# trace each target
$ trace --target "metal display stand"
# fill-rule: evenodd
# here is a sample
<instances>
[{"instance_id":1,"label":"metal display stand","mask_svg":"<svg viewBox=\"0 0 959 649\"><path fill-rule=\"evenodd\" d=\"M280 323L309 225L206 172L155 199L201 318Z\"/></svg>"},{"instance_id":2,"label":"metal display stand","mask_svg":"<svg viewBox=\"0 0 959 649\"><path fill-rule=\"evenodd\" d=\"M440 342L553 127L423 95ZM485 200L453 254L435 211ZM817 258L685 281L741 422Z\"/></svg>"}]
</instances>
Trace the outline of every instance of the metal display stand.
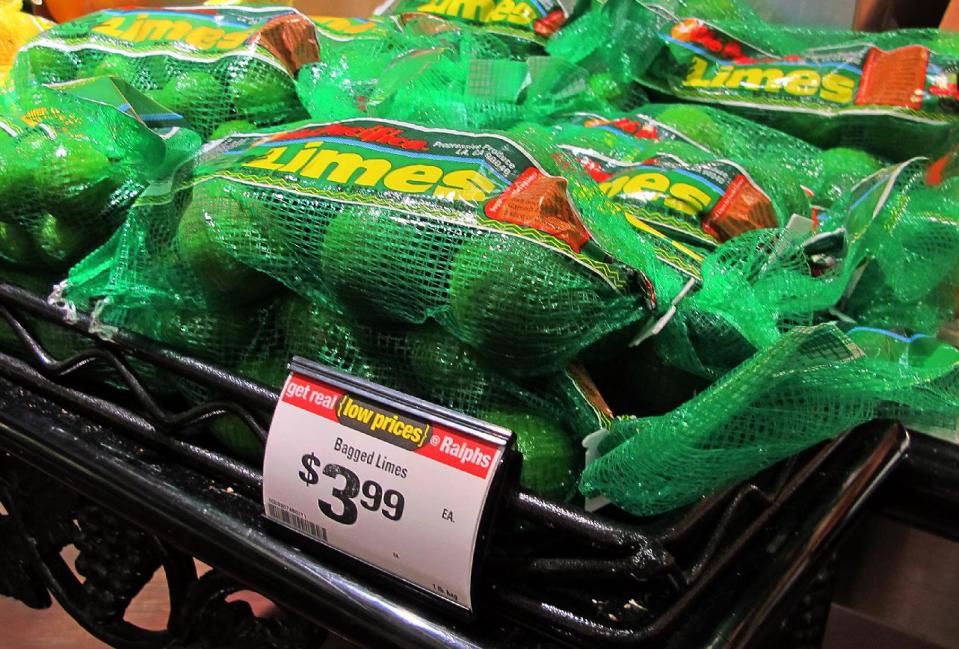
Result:
<instances>
[{"instance_id":1,"label":"metal display stand","mask_svg":"<svg viewBox=\"0 0 959 649\"><path fill-rule=\"evenodd\" d=\"M921 433L911 433L912 443L910 451L888 484L883 487L878 499L883 512L903 522L926 530L955 541L959 541L959 445Z\"/></svg>"},{"instance_id":2,"label":"metal display stand","mask_svg":"<svg viewBox=\"0 0 959 649\"><path fill-rule=\"evenodd\" d=\"M317 647L329 630L368 647L716 647L807 646L817 632L815 593L828 592L829 561L854 515L906 451L909 438L898 424L873 423L777 465L745 483L668 514L640 520L615 511L603 516L538 497L512 484L505 490L483 568L475 619L467 619L332 551L305 552L297 540L273 536L261 516L260 471L218 452L205 427L229 413L241 418L261 439L278 395L271 390L122 331L107 341L88 336L90 321L81 313L66 325L59 310L17 287L0 284L0 313L17 333L16 353L0 353L0 500L7 514L0 516L0 592L33 607L47 607L53 597L90 632L115 647ZM123 621L125 609L158 568L166 572L172 609L165 631L149 631ZM35 336L40 321L74 331L84 343L62 358L53 358ZM259 592L277 603L286 614L261 620L243 603L226 599L241 588ZM196 383L212 396L206 403L183 404L163 394L163 382L171 379ZM76 576L59 554L70 543L77 547ZM215 568L198 578L193 557Z\"/></svg>"}]
</instances>

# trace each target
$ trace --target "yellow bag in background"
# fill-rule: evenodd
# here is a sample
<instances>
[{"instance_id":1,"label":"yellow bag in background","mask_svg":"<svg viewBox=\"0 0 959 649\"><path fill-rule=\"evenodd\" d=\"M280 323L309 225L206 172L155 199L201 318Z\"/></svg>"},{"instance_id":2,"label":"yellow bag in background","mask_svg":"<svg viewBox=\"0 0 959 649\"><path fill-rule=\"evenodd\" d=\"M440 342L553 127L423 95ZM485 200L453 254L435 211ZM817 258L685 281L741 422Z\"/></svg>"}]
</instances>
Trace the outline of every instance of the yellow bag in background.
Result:
<instances>
[{"instance_id":1,"label":"yellow bag in background","mask_svg":"<svg viewBox=\"0 0 959 649\"><path fill-rule=\"evenodd\" d=\"M43 18L30 15L21 11L22 7L22 0L0 0L0 87L6 84L16 53L27 41L40 32L50 27L54 24Z\"/></svg>"}]
</instances>

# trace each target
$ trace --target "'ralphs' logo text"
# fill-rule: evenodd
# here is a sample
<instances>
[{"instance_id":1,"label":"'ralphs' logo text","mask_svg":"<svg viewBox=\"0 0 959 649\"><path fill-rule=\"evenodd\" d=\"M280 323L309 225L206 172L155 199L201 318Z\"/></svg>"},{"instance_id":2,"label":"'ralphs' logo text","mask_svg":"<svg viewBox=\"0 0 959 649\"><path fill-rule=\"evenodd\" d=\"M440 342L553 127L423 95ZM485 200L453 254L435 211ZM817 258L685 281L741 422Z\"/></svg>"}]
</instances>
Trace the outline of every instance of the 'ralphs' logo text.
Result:
<instances>
[{"instance_id":1,"label":"'ralphs' logo text","mask_svg":"<svg viewBox=\"0 0 959 649\"><path fill-rule=\"evenodd\" d=\"M493 462L497 453L497 447L479 438L439 426L434 425L428 444L417 450L416 453L471 474L484 479L493 467Z\"/></svg>"},{"instance_id":2,"label":"'ralphs' logo text","mask_svg":"<svg viewBox=\"0 0 959 649\"><path fill-rule=\"evenodd\" d=\"M492 459L492 455L486 452L479 446L471 443L467 440L461 438L457 439L450 435L443 435L439 443L439 451L457 459L462 464L472 464L480 467L487 468L491 465Z\"/></svg>"}]
</instances>

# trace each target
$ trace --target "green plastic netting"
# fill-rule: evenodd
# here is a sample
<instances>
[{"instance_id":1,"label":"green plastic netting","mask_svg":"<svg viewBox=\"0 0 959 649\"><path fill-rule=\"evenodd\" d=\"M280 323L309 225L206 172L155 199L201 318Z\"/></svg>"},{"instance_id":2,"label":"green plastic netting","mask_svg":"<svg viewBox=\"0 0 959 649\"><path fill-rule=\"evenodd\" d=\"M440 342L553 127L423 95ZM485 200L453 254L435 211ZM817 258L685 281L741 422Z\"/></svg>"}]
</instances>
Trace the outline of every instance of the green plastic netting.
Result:
<instances>
[{"instance_id":1,"label":"green plastic netting","mask_svg":"<svg viewBox=\"0 0 959 649\"><path fill-rule=\"evenodd\" d=\"M459 338L516 374L550 373L563 367L585 348L608 333L647 319L652 300L650 284L637 268L649 267L650 249L635 245L630 226L587 177L577 180L576 164L546 143L545 132L529 126L499 136L442 131L382 120L352 120L325 124L306 123L268 136L235 137L206 152L195 172L164 195L149 195L136 206L137 224L70 274L80 296L89 277L110 274L105 294L115 309L131 304L198 303L236 305L254 302L274 291L277 281L314 301L373 323L421 323L433 318ZM143 251L117 265L112 258L127 237Z\"/></svg>"},{"instance_id":2,"label":"green plastic netting","mask_svg":"<svg viewBox=\"0 0 959 649\"><path fill-rule=\"evenodd\" d=\"M97 12L57 26L35 38L18 53L13 76L19 90L37 83L61 82L102 75L118 76L171 110L183 116L191 128L208 138L223 123L240 120L260 127L292 121L305 116L296 94L294 78L301 65L316 61L319 57L315 28L308 18L290 8L226 7L216 8L119 9Z\"/></svg>"},{"instance_id":3,"label":"green plastic netting","mask_svg":"<svg viewBox=\"0 0 959 649\"><path fill-rule=\"evenodd\" d=\"M706 495L753 474L757 465L766 466L829 437L876 418L902 418L916 412L953 414L959 411L959 360L954 356L930 369L867 353L832 323L810 328L796 327L774 344L755 355L694 398L667 415L642 419L616 419L600 450L605 454L586 468L580 485L585 494L601 493L626 510L639 515L659 513L687 503L699 495ZM947 352L956 350L946 345L940 345Z\"/></svg>"},{"instance_id":4,"label":"green plastic netting","mask_svg":"<svg viewBox=\"0 0 959 649\"><path fill-rule=\"evenodd\" d=\"M504 129L525 121L546 121L550 116L573 110L604 110L616 105L635 103L638 98L623 96L622 87L603 87L602 79L574 64L552 57L513 52L501 39L485 30L453 23L423 14L410 14L385 22L372 23L376 28L324 41L322 61L303 68L297 85L300 98L312 117L323 120L379 116L448 128L475 130Z\"/></svg>"},{"instance_id":5,"label":"green plastic netting","mask_svg":"<svg viewBox=\"0 0 959 649\"><path fill-rule=\"evenodd\" d=\"M285 380L287 359L299 355L492 422L513 427L524 462L521 483L545 495L562 499L572 496L583 458L577 440L609 423L602 409L587 398L588 390L573 373L561 372L521 381L499 373L475 352L434 323L419 325L370 325L281 289L274 297L231 308L220 305L194 303L163 307L163 318L157 318L155 302L115 309L108 303L96 311L96 331L119 325L216 364L268 386L280 388ZM231 416L213 423L212 432L233 454L255 461L262 457L262 447L240 420ZM191 402L212 401L217 395L191 382L180 381L171 387ZM151 382L163 377L147 377Z\"/></svg>"}]
</instances>

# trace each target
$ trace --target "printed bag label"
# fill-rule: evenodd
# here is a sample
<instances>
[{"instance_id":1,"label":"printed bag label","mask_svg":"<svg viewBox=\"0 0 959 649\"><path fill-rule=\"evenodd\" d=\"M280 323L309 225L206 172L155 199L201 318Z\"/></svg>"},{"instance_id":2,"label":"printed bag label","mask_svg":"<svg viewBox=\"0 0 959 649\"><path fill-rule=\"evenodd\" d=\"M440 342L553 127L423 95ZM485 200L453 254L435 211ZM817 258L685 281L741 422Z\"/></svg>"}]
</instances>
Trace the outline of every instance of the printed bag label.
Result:
<instances>
[{"instance_id":1,"label":"printed bag label","mask_svg":"<svg viewBox=\"0 0 959 649\"><path fill-rule=\"evenodd\" d=\"M864 109L922 113L925 117L940 118L956 113L958 95L956 82L959 61L934 55L925 46L913 45L885 51L865 42L819 48L788 56L776 56L759 50L702 20L693 18L669 24L660 34L672 58L665 76L671 90L679 96L739 105L778 106L833 113Z\"/></svg>"},{"instance_id":2,"label":"printed bag label","mask_svg":"<svg viewBox=\"0 0 959 649\"><path fill-rule=\"evenodd\" d=\"M547 173L520 145L504 136L425 128L388 120L359 118L330 123L302 125L293 130L258 138L238 138L238 145L207 161L196 169L199 177L215 176L324 198L333 201L384 208L488 230L494 230L529 239L571 257L618 288L626 288L633 270L613 260L591 236L567 191L567 179Z\"/></svg>"},{"instance_id":3,"label":"printed bag label","mask_svg":"<svg viewBox=\"0 0 959 649\"><path fill-rule=\"evenodd\" d=\"M268 8L220 7L208 9L199 8L121 9L100 11L52 28L33 41L28 47L53 47L67 50L96 49L118 53L163 54L186 60L208 61L239 54L256 56L292 74L306 63L318 60L318 48L314 26L305 16L290 8Z\"/></svg>"}]
</instances>

